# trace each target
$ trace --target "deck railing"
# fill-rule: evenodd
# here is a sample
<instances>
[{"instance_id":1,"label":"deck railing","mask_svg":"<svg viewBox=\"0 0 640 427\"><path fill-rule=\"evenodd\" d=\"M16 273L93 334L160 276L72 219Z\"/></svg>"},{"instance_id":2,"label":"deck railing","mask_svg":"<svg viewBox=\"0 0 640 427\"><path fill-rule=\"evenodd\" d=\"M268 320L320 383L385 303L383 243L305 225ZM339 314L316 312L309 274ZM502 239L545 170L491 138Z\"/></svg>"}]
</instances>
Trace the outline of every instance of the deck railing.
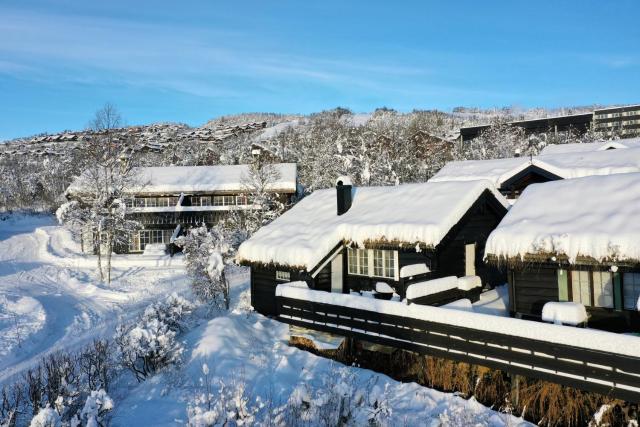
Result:
<instances>
[{"instance_id":1,"label":"deck railing","mask_svg":"<svg viewBox=\"0 0 640 427\"><path fill-rule=\"evenodd\" d=\"M278 319L285 323L411 351L421 354L484 366L517 375L522 375L601 394L631 402L640 402L640 353L637 357L487 331L451 325L444 322L435 322L333 304L323 303L277 295ZM534 328L537 322L531 322Z\"/></svg>"}]
</instances>

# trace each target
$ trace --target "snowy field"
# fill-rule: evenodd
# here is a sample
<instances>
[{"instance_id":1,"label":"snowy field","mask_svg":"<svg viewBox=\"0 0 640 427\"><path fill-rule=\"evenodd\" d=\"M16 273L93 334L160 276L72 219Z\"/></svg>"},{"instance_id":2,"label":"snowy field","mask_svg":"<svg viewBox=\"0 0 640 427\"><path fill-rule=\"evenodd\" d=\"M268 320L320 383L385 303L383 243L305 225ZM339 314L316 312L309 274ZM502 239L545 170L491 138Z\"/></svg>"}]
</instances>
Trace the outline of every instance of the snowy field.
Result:
<instances>
[{"instance_id":1,"label":"snowy field","mask_svg":"<svg viewBox=\"0 0 640 427\"><path fill-rule=\"evenodd\" d=\"M181 257L147 257L136 255L116 255L113 260L113 279L111 285L101 284L97 278L95 257L82 255L79 247L64 228L57 225L54 216L12 216L0 222L0 384L31 365L49 352L64 348L69 349L76 348L99 336L113 334L113 328L120 320L134 316L151 302L171 292L183 293L189 291Z\"/></svg>"},{"instance_id":2,"label":"snowy field","mask_svg":"<svg viewBox=\"0 0 640 427\"><path fill-rule=\"evenodd\" d=\"M384 425L479 426L529 425L520 419L494 411L476 402L409 383L404 384L368 370L344 366L287 345L288 326L252 312L249 306L248 273L238 269L230 277L232 288L232 310L226 315L203 321L180 337L185 349L182 366L159 373L140 384L127 372L119 376L109 391L115 406L111 414L111 426L169 426L184 425L188 422L187 407L202 391L203 363L210 369L208 381L217 397L221 382L232 388L242 384L247 406L258 413L273 413L274 426L287 424L287 413L283 408L316 406L328 401L333 391L349 389L362 408L349 425L368 424L372 406L383 405ZM5 382L36 362L45 354L60 349L74 350L98 336L112 337L116 324L139 315L146 305L174 292L189 296L188 283L181 257L119 255L114 258L114 279L111 285L101 284L96 278L94 257L83 255L66 230L56 225L53 216L13 217L0 222L0 383ZM503 295L496 291L481 302L488 311L501 311ZM318 419L308 419L305 425L321 425ZM295 415L305 419L305 409Z\"/></svg>"}]
</instances>

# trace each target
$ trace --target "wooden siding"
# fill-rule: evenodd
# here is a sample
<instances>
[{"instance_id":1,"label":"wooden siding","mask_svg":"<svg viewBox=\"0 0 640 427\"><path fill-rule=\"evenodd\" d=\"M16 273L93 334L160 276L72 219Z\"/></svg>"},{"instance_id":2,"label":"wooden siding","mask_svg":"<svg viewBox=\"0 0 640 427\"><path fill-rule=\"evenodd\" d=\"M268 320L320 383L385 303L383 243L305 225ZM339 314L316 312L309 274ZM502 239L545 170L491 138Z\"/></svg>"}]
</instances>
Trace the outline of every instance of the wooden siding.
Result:
<instances>
[{"instance_id":1,"label":"wooden siding","mask_svg":"<svg viewBox=\"0 0 640 427\"><path fill-rule=\"evenodd\" d=\"M258 265L251 265L251 284L250 288L251 292L251 304L255 310L265 315L272 316L277 314L276 303L275 289L278 284L287 282L276 280L276 269ZM296 281L301 280L301 273L296 270L277 269L279 271L288 271L290 274L290 281Z\"/></svg>"},{"instance_id":2,"label":"wooden siding","mask_svg":"<svg viewBox=\"0 0 640 427\"><path fill-rule=\"evenodd\" d=\"M314 289L319 290L330 292L331 290L331 263L329 263L320 270L314 279L313 285Z\"/></svg>"},{"instance_id":3,"label":"wooden siding","mask_svg":"<svg viewBox=\"0 0 640 427\"><path fill-rule=\"evenodd\" d=\"M494 206L498 203L488 191L483 194L436 248L436 262L434 266L434 277L456 276L461 277L465 275L465 244L470 243L476 243L475 253L476 257L475 264L476 274L482 278L482 282L493 286L500 285L506 282L506 271L495 266L484 263L483 257L486 241L489 235L497 226L506 213L506 209L501 206Z\"/></svg>"},{"instance_id":4,"label":"wooden siding","mask_svg":"<svg viewBox=\"0 0 640 427\"><path fill-rule=\"evenodd\" d=\"M558 269L557 265L545 264L529 264L524 267L512 270L509 274L509 288L510 310L512 314L526 318L540 318L545 302L559 301ZM586 306L590 317L588 323L590 327L615 332L640 332L640 312L633 310ZM596 271L610 268L606 265L599 268L592 266L577 266L576 269L584 269ZM618 294L624 287L622 281L619 287L614 285L614 297L623 298ZM635 269L624 268L618 271L622 278L624 272L640 272ZM570 274L570 268L563 266L566 274ZM571 284L569 280L568 285L570 297L571 295Z\"/></svg>"},{"instance_id":5,"label":"wooden siding","mask_svg":"<svg viewBox=\"0 0 640 427\"><path fill-rule=\"evenodd\" d=\"M558 301L559 297L557 274L556 268L547 268L540 266L532 266L524 270L518 270L513 272L512 279L513 294L512 311L516 313L528 316L541 316L542 308L546 302L554 301Z\"/></svg>"}]
</instances>

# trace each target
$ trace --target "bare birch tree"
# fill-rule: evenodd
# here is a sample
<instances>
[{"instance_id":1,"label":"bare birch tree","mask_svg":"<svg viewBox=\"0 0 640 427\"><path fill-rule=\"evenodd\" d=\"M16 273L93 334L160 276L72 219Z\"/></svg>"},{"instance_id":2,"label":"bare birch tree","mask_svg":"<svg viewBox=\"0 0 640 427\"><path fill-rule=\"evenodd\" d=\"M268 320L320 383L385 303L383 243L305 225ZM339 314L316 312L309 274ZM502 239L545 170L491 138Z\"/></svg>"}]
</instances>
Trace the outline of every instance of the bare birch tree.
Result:
<instances>
[{"instance_id":1,"label":"bare birch tree","mask_svg":"<svg viewBox=\"0 0 640 427\"><path fill-rule=\"evenodd\" d=\"M144 185L136 173L135 166L135 153L132 142L115 132L122 124L122 119L117 109L107 103L102 109L98 110L89 127L93 132L83 149L86 166L79 178L76 188L81 200L63 205L57 213L60 221L81 229L93 237L99 272L101 280L111 281L111 264L112 254L115 248L127 244L132 232L139 228L139 224L128 217L125 199L130 196L131 191ZM106 265L103 269L103 257L106 257Z\"/></svg>"}]
</instances>

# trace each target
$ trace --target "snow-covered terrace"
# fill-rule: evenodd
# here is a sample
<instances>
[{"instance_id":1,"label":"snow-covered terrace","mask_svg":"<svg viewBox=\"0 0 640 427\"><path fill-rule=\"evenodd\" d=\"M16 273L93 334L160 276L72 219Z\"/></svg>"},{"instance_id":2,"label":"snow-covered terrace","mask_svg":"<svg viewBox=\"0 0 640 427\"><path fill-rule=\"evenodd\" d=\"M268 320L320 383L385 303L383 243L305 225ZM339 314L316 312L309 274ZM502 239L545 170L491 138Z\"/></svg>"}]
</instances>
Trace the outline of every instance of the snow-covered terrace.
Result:
<instances>
[{"instance_id":1,"label":"snow-covered terrace","mask_svg":"<svg viewBox=\"0 0 640 427\"><path fill-rule=\"evenodd\" d=\"M485 256L502 259L521 259L534 255L564 256L571 262L600 261L640 263L640 177L640 173L604 175L532 185L525 189L520 198L489 237L486 245ZM616 150L622 153L630 150Z\"/></svg>"},{"instance_id":2,"label":"snow-covered terrace","mask_svg":"<svg viewBox=\"0 0 640 427\"><path fill-rule=\"evenodd\" d=\"M238 252L238 261L299 267L310 271L340 242L352 242L362 247L367 242L401 243L410 246L435 247L484 191L491 191L505 207L509 204L495 189L489 181L475 181L408 184L383 187L357 187L352 190L353 198L352 206L345 214L337 216L336 189L318 190L305 198L290 210L270 224L262 228L250 239L241 245Z\"/></svg>"},{"instance_id":3,"label":"snow-covered terrace","mask_svg":"<svg viewBox=\"0 0 640 427\"><path fill-rule=\"evenodd\" d=\"M487 160L474 160L449 162L435 175L430 180L431 182L458 181L485 179L489 180L499 187L510 178L530 166L536 166L563 179L576 178L595 175L605 175L623 173L640 172L640 146L636 148L629 148L622 150L584 151L556 154L548 154L531 157L523 157Z\"/></svg>"},{"instance_id":4,"label":"snow-covered terrace","mask_svg":"<svg viewBox=\"0 0 640 427\"><path fill-rule=\"evenodd\" d=\"M186 193L190 194L223 192L239 192L247 190L250 177L249 165L218 165L214 166L180 166L158 167L145 167L137 168L135 172L136 180L142 184L138 188L132 189L132 193L139 195L157 195ZM289 193L295 193L297 186L297 169L295 163L280 163L272 165L278 176L273 182L269 182L266 186L267 191ZM85 187L83 176L79 176L69 187L68 192L72 193L81 193Z\"/></svg>"}]
</instances>

